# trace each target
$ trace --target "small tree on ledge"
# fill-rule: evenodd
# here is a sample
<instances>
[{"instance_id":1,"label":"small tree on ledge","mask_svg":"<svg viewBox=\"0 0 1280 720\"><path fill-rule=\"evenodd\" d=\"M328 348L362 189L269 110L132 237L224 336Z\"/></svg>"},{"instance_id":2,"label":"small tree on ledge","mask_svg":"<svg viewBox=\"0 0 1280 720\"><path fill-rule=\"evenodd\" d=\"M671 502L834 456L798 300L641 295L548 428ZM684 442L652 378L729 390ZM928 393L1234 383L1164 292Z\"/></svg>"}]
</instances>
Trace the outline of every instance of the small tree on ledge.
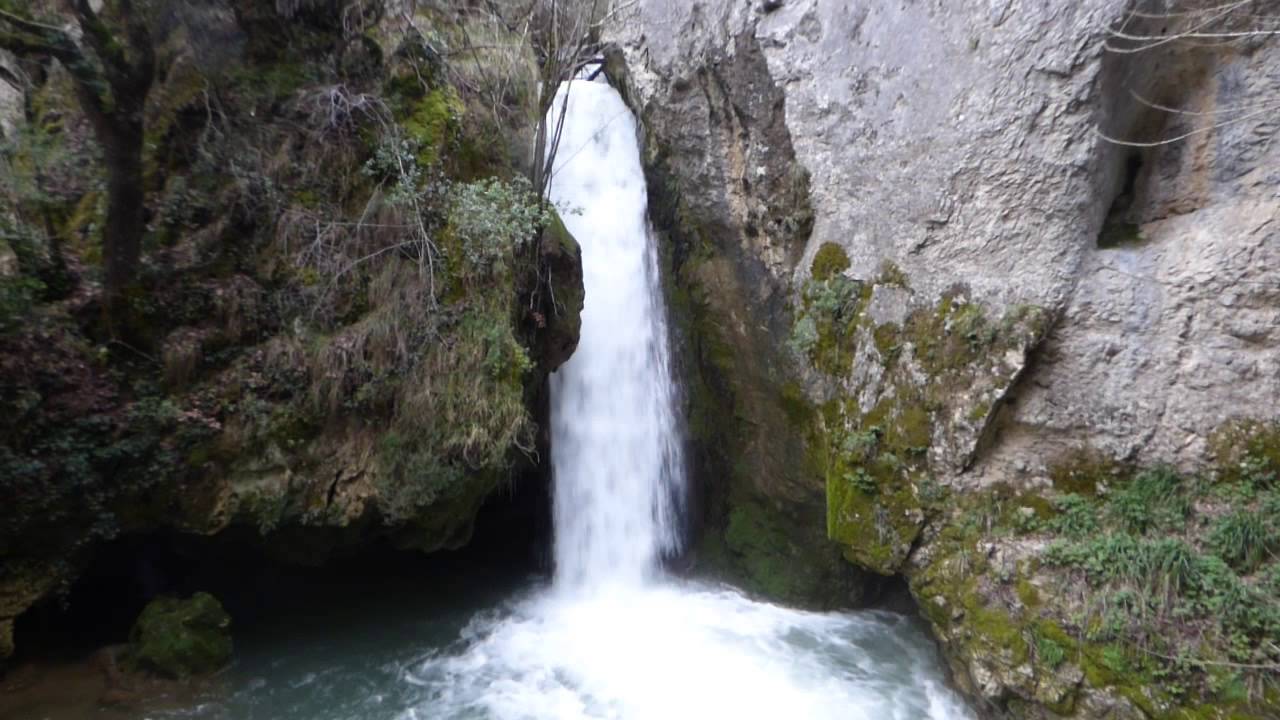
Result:
<instances>
[{"instance_id":1,"label":"small tree on ledge","mask_svg":"<svg viewBox=\"0 0 1280 720\"><path fill-rule=\"evenodd\" d=\"M155 51L150 32L133 0L104 0L101 11L95 13L88 0L62 0L66 12L73 18L80 32L74 33L58 19L34 18L24 2L0 0L0 47L20 57L39 59L51 58L62 64L73 80L78 102L104 152L107 181L107 208L103 239L104 277L104 310L111 333L115 333L136 277L145 225L142 159L145 103L155 75Z\"/></svg>"}]
</instances>

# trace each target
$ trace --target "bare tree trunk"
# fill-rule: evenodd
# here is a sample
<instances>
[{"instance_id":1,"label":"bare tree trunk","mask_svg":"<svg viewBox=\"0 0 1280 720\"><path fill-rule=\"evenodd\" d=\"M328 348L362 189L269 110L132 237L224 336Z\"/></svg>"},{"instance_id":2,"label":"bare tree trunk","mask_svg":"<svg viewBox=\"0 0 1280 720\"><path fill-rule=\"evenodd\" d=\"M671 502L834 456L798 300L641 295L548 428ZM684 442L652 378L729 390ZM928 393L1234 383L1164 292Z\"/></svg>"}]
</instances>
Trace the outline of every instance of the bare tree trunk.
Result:
<instances>
[{"instance_id":1,"label":"bare tree trunk","mask_svg":"<svg viewBox=\"0 0 1280 720\"><path fill-rule=\"evenodd\" d=\"M129 310L129 295L136 278L145 226L145 212L142 164L145 102L155 76L155 50L145 19L134 9L133 0L105 0L101 8L108 21L92 7L89 0L63 0L63 5L79 25L80 37L74 37L61 26L45 23L0 7L0 46L20 55L50 56L57 59L71 75L81 107L103 149L107 177L108 203L103 239L104 277L104 312L110 333L116 334Z\"/></svg>"},{"instance_id":2,"label":"bare tree trunk","mask_svg":"<svg viewBox=\"0 0 1280 720\"><path fill-rule=\"evenodd\" d=\"M110 133L99 135L104 144L104 157L107 173L107 206L103 240L104 274L104 309L110 318L127 312L130 292L135 279L141 255L141 244L145 229L145 213L142 159L143 131L140 115L137 121L124 121Z\"/></svg>"}]
</instances>

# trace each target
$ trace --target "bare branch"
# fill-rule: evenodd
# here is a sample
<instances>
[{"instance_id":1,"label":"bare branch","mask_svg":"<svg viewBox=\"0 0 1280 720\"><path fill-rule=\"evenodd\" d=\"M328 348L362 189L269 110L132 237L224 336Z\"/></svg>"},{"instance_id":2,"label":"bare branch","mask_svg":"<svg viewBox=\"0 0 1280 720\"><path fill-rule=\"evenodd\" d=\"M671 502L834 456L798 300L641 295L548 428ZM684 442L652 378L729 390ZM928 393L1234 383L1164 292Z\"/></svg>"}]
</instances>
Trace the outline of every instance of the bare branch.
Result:
<instances>
[{"instance_id":1,"label":"bare branch","mask_svg":"<svg viewBox=\"0 0 1280 720\"><path fill-rule=\"evenodd\" d=\"M1121 30L1109 28L1108 33L1120 39L1149 43L1133 48L1121 48L1108 43L1103 45L1107 51L1119 54L1132 54L1145 51L1177 41L1194 33L1200 32L1215 22L1229 15L1237 9L1248 4L1254 0L1238 0L1238 1L1221 7L1207 19L1185 31L1167 36L1158 36L1154 37L1130 35L1125 33ZM1131 14L1129 20L1135 17Z\"/></svg>"},{"instance_id":2,"label":"bare branch","mask_svg":"<svg viewBox=\"0 0 1280 720\"><path fill-rule=\"evenodd\" d=\"M1234 124L1275 111L1280 109L1280 103L1245 115L1220 122L1210 126L1193 130L1178 136L1157 141L1149 142L1134 142L1111 137L1106 134L1099 128L1095 128L1095 134L1107 142L1122 146L1140 148L1149 148L1172 144L1183 140L1210 132L1214 130Z\"/></svg>"}]
</instances>

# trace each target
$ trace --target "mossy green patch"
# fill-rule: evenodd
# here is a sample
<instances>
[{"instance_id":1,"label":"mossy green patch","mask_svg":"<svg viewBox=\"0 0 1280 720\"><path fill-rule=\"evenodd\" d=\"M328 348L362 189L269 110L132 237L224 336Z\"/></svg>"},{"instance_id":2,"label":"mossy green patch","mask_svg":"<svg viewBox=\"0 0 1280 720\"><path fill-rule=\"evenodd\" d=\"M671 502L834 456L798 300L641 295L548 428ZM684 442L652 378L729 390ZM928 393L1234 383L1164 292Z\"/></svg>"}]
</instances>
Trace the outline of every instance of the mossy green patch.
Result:
<instances>
[{"instance_id":1,"label":"mossy green patch","mask_svg":"<svg viewBox=\"0 0 1280 720\"><path fill-rule=\"evenodd\" d=\"M895 263L890 260L884 260L881 265L879 273L874 284L905 289L909 289L909 284L907 276Z\"/></svg>"},{"instance_id":2,"label":"mossy green patch","mask_svg":"<svg viewBox=\"0 0 1280 720\"><path fill-rule=\"evenodd\" d=\"M842 545L845 555L850 561L871 571L886 575L897 573L923 527L924 516L911 484L896 485L870 481L874 490L869 492L864 479L870 476L860 474L854 469L837 478L831 476L827 482L828 536Z\"/></svg>"},{"instance_id":3,"label":"mossy green patch","mask_svg":"<svg viewBox=\"0 0 1280 720\"><path fill-rule=\"evenodd\" d=\"M1135 223L1108 219L1098 237L1096 246L1100 249L1112 249L1127 246L1133 246L1143 244L1146 240L1139 225Z\"/></svg>"},{"instance_id":4,"label":"mossy green patch","mask_svg":"<svg viewBox=\"0 0 1280 720\"><path fill-rule=\"evenodd\" d=\"M230 660L232 649L230 618L215 597L205 593L197 593L185 600L170 597L160 598L149 603L135 624L130 634L129 659L141 667L175 678L182 678L210 673L226 665Z\"/></svg>"},{"instance_id":5,"label":"mossy green patch","mask_svg":"<svg viewBox=\"0 0 1280 720\"><path fill-rule=\"evenodd\" d=\"M430 167L440 160L450 142L455 139L461 124L464 108L461 99L451 86L430 90L410 105L400 122L406 134L415 143L418 164L422 167Z\"/></svg>"},{"instance_id":6,"label":"mossy green patch","mask_svg":"<svg viewBox=\"0 0 1280 720\"><path fill-rule=\"evenodd\" d=\"M764 499L740 498L732 503L722 541L704 541L701 547L709 553L701 560L705 563L728 562L728 566L748 590L778 601L811 605L817 600L835 602L837 597L851 590L837 582L838 577L824 558L814 556L804 537L797 537L784 509L767 507ZM833 558L830 564L839 564L838 558ZM715 557L722 550L724 558Z\"/></svg>"},{"instance_id":7,"label":"mossy green patch","mask_svg":"<svg viewBox=\"0 0 1280 720\"><path fill-rule=\"evenodd\" d=\"M1129 472L1124 465L1102 455L1086 450L1079 450L1059 459L1050 465L1049 473L1054 489L1062 493L1072 493L1084 496L1096 495L1100 487L1105 488Z\"/></svg>"},{"instance_id":8,"label":"mossy green patch","mask_svg":"<svg viewBox=\"0 0 1280 720\"><path fill-rule=\"evenodd\" d=\"M821 281L826 281L837 275L841 274L850 267L850 260L842 247L834 243L829 242L821 245L814 257L811 267L811 275L814 280Z\"/></svg>"}]
</instances>

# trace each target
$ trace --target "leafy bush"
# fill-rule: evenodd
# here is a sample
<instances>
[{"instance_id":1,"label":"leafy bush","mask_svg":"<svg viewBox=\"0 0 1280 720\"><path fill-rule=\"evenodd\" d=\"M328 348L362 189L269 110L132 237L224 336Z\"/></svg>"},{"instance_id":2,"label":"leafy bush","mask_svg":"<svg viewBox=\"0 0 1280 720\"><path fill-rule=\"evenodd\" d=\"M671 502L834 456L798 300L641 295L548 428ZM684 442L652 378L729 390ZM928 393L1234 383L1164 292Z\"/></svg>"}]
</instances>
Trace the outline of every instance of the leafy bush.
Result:
<instances>
[{"instance_id":1,"label":"leafy bush","mask_svg":"<svg viewBox=\"0 0 1280 720\"><path fill-rule=\"evenodd\" d=\"M517 250L534 238L540 228L552 220L552 212L533 192L528 181L521 177L510 182L492 178L455 186L452 192L450 217L452 229L461 242L468 273L471 277L482 277L505 265Z\"/></svg>"},{"instance_id":2,"label":"leafy bush","mask_svg":"<svg viewBox=\"0 0 1280 720\"><path fill-rule=\"evenodd\" d=\"M788 344L792 351L799 355L806 357L815 349L820 339L816 323L812 317L805 315L794 326Z\"/></svg>"},{"instance_id":3,"label":"leafy bush","mask_svg":"<svg viewBox=\"0 0 1280 720\"><path fill-rule=\"evenodd\" d=\"M425 174L417 160L420 144L414 140L397 133L393 133L383 137L375 147L373 155L363 166L362 171L368 177L391 184L391 196L393 200L403 200L413 197L419 190Z\"/></svg>"},{"instance_id":4,"label":"leafy bush","mask_svg":"<svg viewBox=\"0 0 1280 720\"><path fill-rule=\"evenodd\" d=\"M860 287L858 283L843 276L836 276L826 281L810 283L806 286L805 297L812 311L834 322L842 320L855 305Z\"/></svg>"},{"instance_id":5,"label":"leafy bush","mask_svg":"<svg viewBox=\"0 0 1280 720\"><path fill-rule=\"evenodd\" d=\"M1039 660L1054 670L1066 660L1066 652L1064 648L1052 639L1041 635L1037 635L1036 640L1036 652Z\"/></svg>"},{"instance_id":6,"label":"leafy bush","mask_svg":"<svg viewBox=\"0 0 1280 720\"><path fill-rule=\"evenodd\" d=\"M852 471L845 474L844 479L856 489L866 495L875 495L878 491L878 485L875 479L863 468L859 467Z\"/></svg>"}]
</instances>

